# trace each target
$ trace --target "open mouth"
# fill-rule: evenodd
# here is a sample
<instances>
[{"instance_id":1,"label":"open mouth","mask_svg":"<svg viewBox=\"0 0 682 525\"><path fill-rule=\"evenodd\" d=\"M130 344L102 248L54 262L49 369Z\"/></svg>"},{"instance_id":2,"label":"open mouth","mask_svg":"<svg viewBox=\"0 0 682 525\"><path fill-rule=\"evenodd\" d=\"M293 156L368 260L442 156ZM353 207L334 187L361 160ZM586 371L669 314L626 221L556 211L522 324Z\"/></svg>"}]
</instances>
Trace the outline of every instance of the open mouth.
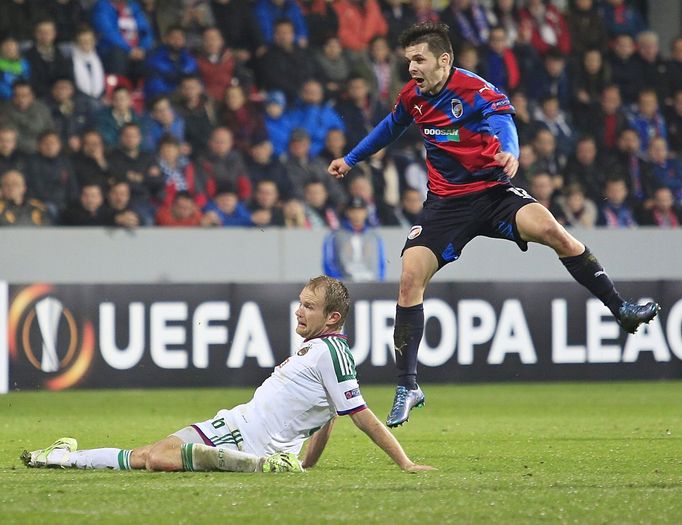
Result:
<instances>
[{"instance_id":1,"label":"open mouth","mask_svg":"<svg viewBox=\"0 0 682 525\"><path fill-rule=\"evenodd\" d=\"M421 87L424 84L425 80L423 77L413 77L413 78L417 84L417 85Z\"/></svg>"}]
</instances>

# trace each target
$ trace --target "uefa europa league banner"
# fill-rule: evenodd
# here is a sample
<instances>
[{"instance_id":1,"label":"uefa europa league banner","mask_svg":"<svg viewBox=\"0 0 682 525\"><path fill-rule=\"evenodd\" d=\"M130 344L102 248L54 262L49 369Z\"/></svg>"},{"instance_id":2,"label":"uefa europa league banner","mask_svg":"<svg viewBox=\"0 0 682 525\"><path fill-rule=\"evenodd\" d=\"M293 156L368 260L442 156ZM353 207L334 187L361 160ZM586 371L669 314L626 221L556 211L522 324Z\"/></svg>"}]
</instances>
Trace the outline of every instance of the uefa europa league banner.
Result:
<instances>
[{"instance_id":1,"label":"uefa europa league banner","mask_svg":"<svg viewBox=\"0 0 682 525\"><path fill-rule=\"evenodd\" d=\"M294 314L302 284L134 285L5 285L0 282L0 330L8 335L0 344L0 391L34 389L221 386L255 386L270 374L272 368L297 349L300 340L294 331ZM432 283L425 302L426 330L419 354L421 382L435 382L682 378L682 281L624 282L618 287L625 296L637 299L656 298L664 308L657 319L634 335L625 335L603 305L574 283ZM395 283L349 285L353 302L346 328L361 383L392 382L395 377L392 338L397 287Z\"/></svg>"}]
</instances>

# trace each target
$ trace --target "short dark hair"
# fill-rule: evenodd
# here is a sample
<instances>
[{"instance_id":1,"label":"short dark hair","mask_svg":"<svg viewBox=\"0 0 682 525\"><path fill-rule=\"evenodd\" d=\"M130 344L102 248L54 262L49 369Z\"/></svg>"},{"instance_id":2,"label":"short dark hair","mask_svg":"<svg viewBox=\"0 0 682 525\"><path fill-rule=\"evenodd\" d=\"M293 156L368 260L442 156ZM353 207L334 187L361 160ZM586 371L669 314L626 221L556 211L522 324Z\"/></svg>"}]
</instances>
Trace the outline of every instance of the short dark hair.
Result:
<instances>
[{"instance_id":1,"label":"short dark hair","mask_svg":"<svg viewBox=\"0 0 682 525\"><path fill-rule=\"evenodd\" d=\"M323 310L324 314L328 315L333 312L338 312L340 315L339 327L344 324L350 308L350 295L345 285L339 280L326 276L319 276L309 280L306 287L314 291L321 287L325 290L325 302Z\"/></svg>"},{"instance_id":2,"label":"short dark hair","mask_svg":"<svg viewBox=\"0 0 682 525\"><path fill-rule=\"evenodd\" d=\"M449 54L451 61L454 57L453 49L449 37L449 26L443 23L423 22L411 26L402 33L399 38L399 43L402 48L422 43L426 43L430 51L437 57L445 53Z\"/></svg>"}]
</instances>

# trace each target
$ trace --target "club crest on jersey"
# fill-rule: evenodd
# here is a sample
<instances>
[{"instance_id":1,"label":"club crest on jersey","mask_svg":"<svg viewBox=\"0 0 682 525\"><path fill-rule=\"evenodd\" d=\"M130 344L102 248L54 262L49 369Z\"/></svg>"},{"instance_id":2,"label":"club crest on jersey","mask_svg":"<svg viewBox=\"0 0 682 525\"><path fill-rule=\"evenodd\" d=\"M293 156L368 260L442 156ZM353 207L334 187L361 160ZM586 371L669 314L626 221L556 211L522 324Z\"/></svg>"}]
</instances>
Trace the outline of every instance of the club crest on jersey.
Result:
<instances>
[{"instance_id":1,"label":"club crest on jersey","mask_svg":"<svg viewBox=\"0 0 682 525\"><path fill-rule=\"evenodd\" d=\"M407 237L411 240L416 238L417 237L421 234L423 229L421 225L414 225L410 230Z\"/></svg>"},{"instance_id":2,"label":"club crest on jersey","mask_svg":"<svg viewBox=\"0 0 682 525\"><path fill-rule=\"evenodd\" d=\"M451 102L451 111L454 117L457 119L461 117L464 111L462 102L458 99L452 99Z\"/></svg>"},{"instance_id":3,"label":"club crest on jersey","mask_svg":"<svg viewBox=\"0 0 682 525\"><path fill-rule=\"evenodd\" d=\"M304 356L308 352L311 347L311 345L306 345L308 346L303 347L297 351L297 355L300 356Z\"/></svg>"}]
</instances>

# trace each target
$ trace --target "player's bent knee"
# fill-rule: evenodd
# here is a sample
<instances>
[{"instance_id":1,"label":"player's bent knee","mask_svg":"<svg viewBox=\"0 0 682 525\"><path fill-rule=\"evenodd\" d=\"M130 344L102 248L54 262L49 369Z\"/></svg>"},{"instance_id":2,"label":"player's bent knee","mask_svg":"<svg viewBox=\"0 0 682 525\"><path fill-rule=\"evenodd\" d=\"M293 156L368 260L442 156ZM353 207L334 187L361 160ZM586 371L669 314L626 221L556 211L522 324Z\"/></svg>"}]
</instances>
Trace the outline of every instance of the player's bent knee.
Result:
<instances>
[{"instance_id":1,"label":"player's bent knee","mask_svg":"<svg viewBox=\"0 0 682 525\"><path fill-rule=\"evenodd\" d=\"M400 296L412 296L416 294L423 293L425 286L425 278L420 272L410 269L403 269L400 279Z\"/></svg>"}]
</instances>

